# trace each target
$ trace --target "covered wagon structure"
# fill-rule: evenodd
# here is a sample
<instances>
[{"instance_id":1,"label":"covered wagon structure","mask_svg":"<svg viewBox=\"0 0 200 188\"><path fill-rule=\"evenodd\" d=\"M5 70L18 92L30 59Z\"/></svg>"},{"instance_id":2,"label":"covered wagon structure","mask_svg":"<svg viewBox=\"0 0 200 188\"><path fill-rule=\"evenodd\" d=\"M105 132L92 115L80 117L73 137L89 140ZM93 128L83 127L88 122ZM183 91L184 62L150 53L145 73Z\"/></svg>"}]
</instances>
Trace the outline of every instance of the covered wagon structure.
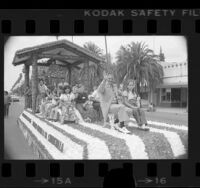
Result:
<instances>
[{"instance_id":1,"label":"covered wagon structure","mask_svg":"<svg viewBox=\"0 0 200 188\"><path fill-rule=\"evenodd\" d=\"M90 51L66 40L60 40L54 42L46 43L44 44L18 50L15 54L13 61L14 66L20 65L24 64L25 82L25 87L29 86L29 80L30 82L29 74L31 65L32 67L32 76L31 80L32 90L32 111L35 112L36 108L36 101L37 93L38 79L41 75L40 72L47 73L46 75L49 79L48 80L51 85L55 85L61 81L66 81L71 84L72 71L75 69L80 70L83 66L83 65L88 67L92 64L96 64L103 63L103 59ZM25 107L27 107L27 100L25 100ZM47 67L49 71L45 71ZM89 75L89 69L88 70ZM88 82L89 84L89 79Z\"/></svg>"}]
</instances>

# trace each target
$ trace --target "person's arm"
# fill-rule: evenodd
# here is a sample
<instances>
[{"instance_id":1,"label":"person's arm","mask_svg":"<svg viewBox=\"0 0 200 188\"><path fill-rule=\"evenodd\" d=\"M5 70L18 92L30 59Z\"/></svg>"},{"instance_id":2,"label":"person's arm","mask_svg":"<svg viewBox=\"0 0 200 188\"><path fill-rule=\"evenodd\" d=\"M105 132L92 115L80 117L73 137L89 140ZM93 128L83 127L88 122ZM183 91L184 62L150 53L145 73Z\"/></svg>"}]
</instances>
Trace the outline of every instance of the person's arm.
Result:
<instances>
[{"instance_id":1,"label":"person's arm","mask_svg":"<svg viewBox=\"0 0 200 188\"><path fill-rule=\"evenodd\" d=\"M92 100L94 97L94 91L92 94L88 95L89 100Z\"/></svg>"},{"instance_id":2,"label":"person's arm","mask_svg":"<svg viewBox=\"0 0 200 188\"><path fill-rule=\"evenodd\" d=\"M103 94L105 91L106 79L103 79L103 80L97 89L97 92Z\"/></svg>"},{"instance_id":3,"label":"person's arm","mask_svg":"<svg viewBox=\"0 0 200 188\"><path fill-rule=\"evenodd\" d=\"M97 97L97 90L95 90L92 94L88 96L89 100L95 100Z\"/></svg>"},{"instance_id":4,"label":"person's arm","mask_svg":"<svg viewBox=\"0 0 200 188\"><path fill-rule=\"evenodd\" d=\"M128 102L128 98L124 96L123 98L124 98L123 102L124 100L124 105L128 107L133 109L138 108L132 105Z\"/></svg>"},{"instance_id":5,"label":"person's arm","mask_svg":"<svg viewBox=\"0 0 200 188\"><path fill-rule=\"evenodd\" d=\"M49 92L49 90L45 84L44 86L46 95L49 96L48 90Z\"/></svg>"},{"instance_id":6,"label":"person's arm","mask_svg":"<svg viewBox=\"0 0 200 188\"><path fill-rule=\"evenodd\" d=\"M134 109L132 108L136 108L136 107L130 104L128 100L128 95L127 91L125 91L122 93L123 101L124 105L128 107Z\"/></svg>"},{"instance_id":7,"label":"person's arm","mask_svg":"<svg viewBox=\"0 0 200 188\"><path fill-rule=\"evenodd\" d=\"M61 107L64 103L64 97L61 93L61 95L59 99L59 106Z\"/></svg>"},{"instance_id":8,"label":"person's arm","mask_svg":"<svg viewBox=\"0 0 200 188\"><path fill-rule=\"evenodd\" d=\"M71 92L70 97L71 102L74 102L75 98L75 94L73 92L72 94Z\"/></svg>"},{"instance_id":9,"label":"person's arm","mask_svg":"<svg viewBox=\"0 0 200 188\"><path fill-rule=\"evenodd\" d=\"M76 103L79 99L79 95L78 92L75 96L74 102L75 101Z\"/></svg>"},{"instance_id":10,"label":"person's arm","mask_svg":"<svg viewBox=\"0 0 200 188\"><path fill-rule=\"evenodd\" d=\"M140 101L141 99L138 95L137 100L137 107L141 108L140 107Z\"/></svg>"}]
</instances>

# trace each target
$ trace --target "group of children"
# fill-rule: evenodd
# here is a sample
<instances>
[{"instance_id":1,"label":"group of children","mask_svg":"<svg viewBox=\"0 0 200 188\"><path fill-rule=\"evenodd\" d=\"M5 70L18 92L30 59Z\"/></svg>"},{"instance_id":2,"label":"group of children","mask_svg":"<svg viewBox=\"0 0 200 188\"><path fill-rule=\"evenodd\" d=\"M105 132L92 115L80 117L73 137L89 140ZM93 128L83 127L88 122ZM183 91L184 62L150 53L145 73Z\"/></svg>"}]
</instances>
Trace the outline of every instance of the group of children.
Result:
<instances>
[{"instance_id":1,"label":"group of children","mask_svg":"<svg viewBox=\"0 0 200 188\"><path fill-rule=\"evenodd\" d=\"M75 102L74 102L77 92L77 88L75 87L74 86L72 91L71 88L69 85L63 85L65 86L61 86L57 89L55 89L52 91L48 90L46 96L41 99L40 108L40 115L44 117L45 119L50 120L56 121L60 121L61 124L63 124L65 120L70 121L76 121L79 119L78 118L75 112Z\"/></svg>"},{"instance_id":2,"label":"group of children","mask_svg":"<svg viewBox=\"0 0 200 188\"><path fill-rule=\"evenodd\" d=\"M70 122L77 122L81 120L84 120L88 122L94 121L94 120L99 118L93 114L97 114L97 113L93 108L92 101L89 100L87 95L84 91L84 86L82 85L76 85L72 87L71 87L66 83L62 84L58 84L58 88L51 90L46 87L42 88L46 88L45 93L42 97L38 97L40 98L39 104L39 115L48 120L53 121L59 121L62 125L63 123L64 125L65 121ZM40 86L41 87L45 84L41 82ZM40 95L37 96L41 96L41 93Z\"/></svg>"},{"instance_id":3,"label":"group of children","mask_svg":"<svg viewBox=\"0 0 200 188\"><path fill-rule=\"evenodd\" d=\"M105 126L107 116L106 114L110 113L116 115L115 120L118 120L125 131L127 132L129 131L125 130L124 123L122 126L123 121L127 121L130 118L127 116L133 116L135 119L139 127L143 129L147 129L147 123L144 111L140 107L140 99L134 91L135 85L135 81L129 81L126 87L121 84L119 88L118 88L116 83L113 83L106 81L108 88L105 84L104 92L103 96L100 97L101 92L99 93L102 84L97 88L94 88L94 91L89 96L82 84L76 85L71 88L68 83L63 84L59 84L57 88L51 90L47 88L42 79L39 84L39 93L37 99L37 104L39 111L40 115L44 118L51 121L58 121L63 124L67 121L76 123L82 121L90 122L94 122L103 121ZM109 99L109 107L108 105L107 98ZM105 91L109 92L106 95ZM112 93L113 97L110 97ZM108 89L111 87L113 89ZM107 109L105 109L107 105Z\"/></svg>"}]
</instances>

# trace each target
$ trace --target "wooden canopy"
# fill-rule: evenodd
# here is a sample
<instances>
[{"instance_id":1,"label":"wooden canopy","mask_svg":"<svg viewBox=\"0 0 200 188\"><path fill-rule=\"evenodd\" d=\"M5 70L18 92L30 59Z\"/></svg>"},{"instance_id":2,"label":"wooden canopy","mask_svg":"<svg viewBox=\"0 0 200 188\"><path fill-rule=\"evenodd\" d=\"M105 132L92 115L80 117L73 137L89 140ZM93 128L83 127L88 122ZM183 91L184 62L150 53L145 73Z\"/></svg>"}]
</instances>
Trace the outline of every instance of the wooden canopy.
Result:
<instances>
[{"instance_id":1,"label":"wooden canopy","mask_svg":"<svg viewBox=\"0 0 200 188\"><path fill-rule=\"evenodd\" d=\"M64 66L67 67L69 75L69 83L71 83L71 71L72 67L75 68L80 69L80 67L83 63L87 65L88 67L88 75L89 73L89 65L90 63L94 63L96 64L104 62L103 58L100 57L90 51L71 42L66 40L60 40L58 41L52 42L27 48L26 48L16 51L12 64L15 66L19 65L24 64L25 82L25 87L30 85L29 84L29 67L32 66L32 108L33 112L37 111L37 107L36 103L38 91L37 92L38 84L38 66L49 66L53 63L55 63L60 66ZM25 97L25 106L26 108L28 103L27 100L28 100L26 96ZM44 58L48 59L45 61L38 61ZM89 84L89 79L88 82Z\"/></svg>"},{"instance_id":2,"label":"wooden canopy","mask_svg":"<svg viewBox=\"0 0 200 188\"><path fill-rule=\"evenodd\" d=\"M66 40L58 40L60 41L51 42L27 48L26 48L16 51L13 61L14 66L18 65L23 64L31 65L31 62L27 60L29 60L33 54L37 55L37 59L47 58L59 60L61 62L70 64L77 65L81 63L85 60L94 62L96 63L103 62L103 59L90 51L71 42Z\"/></svg>"}]
</instances>

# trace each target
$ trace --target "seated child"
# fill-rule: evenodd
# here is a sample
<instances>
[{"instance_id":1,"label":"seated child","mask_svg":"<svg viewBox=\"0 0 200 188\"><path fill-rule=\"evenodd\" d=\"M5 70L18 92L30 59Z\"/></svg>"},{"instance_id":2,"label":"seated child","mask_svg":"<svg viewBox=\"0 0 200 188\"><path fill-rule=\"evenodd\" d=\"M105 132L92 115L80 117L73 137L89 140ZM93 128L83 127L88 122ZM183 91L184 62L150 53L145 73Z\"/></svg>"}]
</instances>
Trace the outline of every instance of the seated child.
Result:
<instances>
[{"instance_id":1,"label":"seated child","mask_svg":"<svg viewBox=\"0 0 200 188\"><path fill-rule=\"evenodd\" d=\"M50 102L51 104L52 97L50 93L49 95L44 98L41 100L40 109L40 114L38 114L44 117L45 111L46 111L46 107Z\"/></svg>"},{"instance_id":2,"label":"seated child","mask_svg":"<svg viewBox=\"0 0 200 188\"><path fill-rule=\"evenodd\" d=\"M76 108L79 112L84 120L89 122L90 121L96 121L98 118L96 114L97 114L96 109L95 111L93 107L92 106L92 101L88 100L88 96L86 92L84 91L86 91L84 85L80 84L78 89L77 92L78 94L76 98L75 99L76 104Z\"/></svg>"},{"instance_id":3,"label":"seated child","mask_svg":"<svg viewBox=\"0 0 200 188\"><path fill-rule=\"evenodd\" d=\"M73 98L73 94L72 96L71 91L70 85L69 87L68 85L63 87L63 91L61 95L60 96L60 100L59 104L56 108L52 110L54 114L54 115L53 119L57 121L58 120L60 120L61 123L64 124L64 121L76 121L78 119L74 111L74 106L72 102Z\"/></svg>"},{"instance_id":4,"label":"seated child","mask_svg":"<svg viewBox=\"0 0 200 188\"><path fill-rule=\"evenodd\" d=\"M90 100L86 101L83 105L84 113L83 117L86 122L94 122L98 121L99 118L98 115L97 111L93 108L93 101L88 101Z\"/></svg>"},{"instance_id":5,"label":"seated child","mask_svg":"<svg viewBox=\"0 0 200 188\"><path fill-rule=\"evenodd\" d=\"M62 100L61 115L60 113L61 117L60 120L63 125L64 123L65 119L67 121L77 121L78 119L74 111L74 106L72 101L74 100L74 95L75 94L71 93L71 89L68 85L64 87L65 93L61 96L60 97L61 102Z\"/></svg>"},{"instance_id":6,"label":"seated child","mask_svg":"<svg viewBox=\"0 0 200 188\"><path fill-rule=\"evenodd\" d=\"M46 106L44 116L46 119L51 119L52 116L50 116L52 109L58 106L59 102L59 100L58 102L59 97L57 97L57 94L54 90L52 97L51 102L46 104Z\"/></svg>"}]
</instances>

